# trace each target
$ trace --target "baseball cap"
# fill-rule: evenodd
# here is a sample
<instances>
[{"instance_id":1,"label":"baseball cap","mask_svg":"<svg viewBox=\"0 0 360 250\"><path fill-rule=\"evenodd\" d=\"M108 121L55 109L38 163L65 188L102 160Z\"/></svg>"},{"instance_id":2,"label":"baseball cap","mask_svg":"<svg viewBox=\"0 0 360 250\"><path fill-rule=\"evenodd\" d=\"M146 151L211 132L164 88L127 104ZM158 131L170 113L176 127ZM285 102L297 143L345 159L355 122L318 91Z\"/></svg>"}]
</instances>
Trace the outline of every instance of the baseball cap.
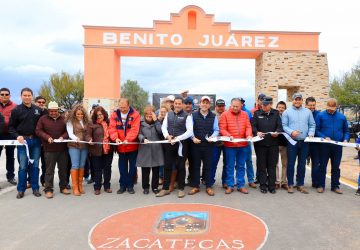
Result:
<instances>
[{"instance_id":1,"label":"baseball cap","mask_svg":"<svg viewBox=\"0 0 360 250\"><path fill-rule=\"evenodd\" d=\"M175 98L175 96L173 95L169 95L164 99L167 100L174 102Z\"/></svg>"},{"instance_id":2,"label":"baseball cap","mask_svg":"<svg viewBox=\"0 0 360 250\"><path fill-rule=\"evenodd\" d=\"M216 104L215 102L216 106L225 106L225 101L223 99L220 99L216 100Z\"/></svg>"},{"instance_id":3,"label":"baseball cap","mask_svg":"<svg viewBox=\"0 0 360 250\"><path fill-rule=\"evenodd\" d=\"M266 95L262 93L261 92L258 96L258 100L262 100L265 96L266 98Z\"/></svg>"},{"instance_id":4,"label":"baseball cap","mask_svg":"<svg viewBox=\"0 0 360 250\"><path fill-rule=\"evenodd\" d=\"M184 93L188 93L190 91L188 90L183 90L179 93L181 94Z\"/></svg>"},{"instance_id":5,"label":"baseball cap","mask_svg":"<svg viewBox=\"0 0 360 250\"><path fill-rule=\"evenodd\" d=\"M297 92L298 93L294 93L292 97L293 100L297 99L295 98L299 98L303 99L302 96L302 94Z\"/></svg>"},{"instance_id":6,"label":"baseball cap","mask_svg":"<svg viewBox=\"0 0 360 250\"><path fill-rule=\"evenodd\" d=\"M272 104L273 102L273 98L269 96L265 96L262 100L262 104L265 105Z\"/></svg>"},{"instance_id":7,"label":"baseball cap","mask_svg":"<svg viewBox=\"0 0 360 250\"><path fill-rule=\"evenodd\" d=\"M192 104L193 102L191 98L188 97L184 99L183 103L186 104Z\"/></svg>"},{"instance_id":8,"label":"baseball cap","mask_svg":"<svg viewBox=\"0 0 360 250\"><path fill-rule=\"evenodd\" d=\"M209 96L202 96L200 101L207 100L210 102L211 102L211 100Z\"/></svg>"},{"instance_id":9,"label":"baseball cap","mask_svg":"<svg viewBox=\"0 0 360 250\"><path fill-rule=\"evenodd\" d=\"M244 99L241 97L240 96L240 100L242 104L245 103L245 99Z\"/></svg>"}]
</instances>

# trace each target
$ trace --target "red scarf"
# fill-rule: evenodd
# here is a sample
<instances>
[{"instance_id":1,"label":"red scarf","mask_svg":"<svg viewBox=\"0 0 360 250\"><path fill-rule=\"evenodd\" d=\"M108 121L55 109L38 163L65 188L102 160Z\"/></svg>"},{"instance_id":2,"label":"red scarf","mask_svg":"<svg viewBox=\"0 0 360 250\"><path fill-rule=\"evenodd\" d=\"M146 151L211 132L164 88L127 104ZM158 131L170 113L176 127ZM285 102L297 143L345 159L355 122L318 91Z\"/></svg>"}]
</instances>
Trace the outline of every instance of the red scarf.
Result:
<instances>
[{"instance_id":1,"label":"red scarf","mask_svg":"<svg viewBox=\"0 0 360 250\"><path fill-rule=\"evenodd\" d=\"M97 123L102 125L104 132L104 136L103 143L104 141L103 148L104 154L108 154L110 150L110 144L106 144L109 142L109 139L108 127L107 123L104 121L97 121Z\"/></svg>"}]
</instances>

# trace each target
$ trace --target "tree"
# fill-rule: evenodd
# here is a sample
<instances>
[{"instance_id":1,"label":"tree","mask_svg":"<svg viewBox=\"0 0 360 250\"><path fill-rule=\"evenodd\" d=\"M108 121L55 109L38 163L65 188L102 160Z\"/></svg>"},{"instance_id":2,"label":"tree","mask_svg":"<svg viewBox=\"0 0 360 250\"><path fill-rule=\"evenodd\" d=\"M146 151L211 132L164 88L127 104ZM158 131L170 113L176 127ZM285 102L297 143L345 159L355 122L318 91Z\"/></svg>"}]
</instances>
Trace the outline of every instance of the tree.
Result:
<instances>
[{"instance_id":1,"label":"tree","mask_svg":"<svg viewBox=\"0 0 360 250\"><path fill-rule=\"evenodd\" d=\"M341 105L355 105L360 106L360 63L352 68L350 72L346 72L343 76L334 79L331 84L330 92L330 96L337 99L338 103Z\"/></svg>"},{"instance_id":2,"label":"tree","mask_svg":"<svg viewBox=\"0 0 360 250\"><path fill-rule=\"evenodd\" d=\"M135 109L141 113L142 113L145 107L148 103L148 101L149 93L140 87L137 81L128 80L122 85L121 90L121 97L123 98L127 98L129 101L131 106L135 107Z\"/></svg>"},{"instance_id":3,"label":"tree","mask_svg":"<svg viewBox=\"0 0 360 250\"><path fill-rule=\"evenodd\" d=\"M66 109L71 109L74 104L80 103L83 101L84 93L84 78L83 73L79 72L73 75L62 71L61 73L57 73L51 74L48 82L44 82L40 87L39 94L44 97L49 101L53 101L57 102L59 106L63 106Z\"/></svg>"}]
</instances>

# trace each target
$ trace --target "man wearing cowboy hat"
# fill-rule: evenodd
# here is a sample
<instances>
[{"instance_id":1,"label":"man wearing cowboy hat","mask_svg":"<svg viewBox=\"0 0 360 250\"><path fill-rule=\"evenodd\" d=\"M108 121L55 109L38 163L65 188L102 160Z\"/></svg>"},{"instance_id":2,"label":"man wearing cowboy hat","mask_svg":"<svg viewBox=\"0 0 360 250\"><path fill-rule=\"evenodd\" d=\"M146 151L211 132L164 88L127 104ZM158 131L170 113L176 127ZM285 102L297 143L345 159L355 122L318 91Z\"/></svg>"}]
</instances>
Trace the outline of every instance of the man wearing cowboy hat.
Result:
<instances>
[{"instance_id":1,"label":"man wearing cowboy hat","mask_svg":"<svg viewBox=\"0 0 360 250\"><path fill-rule=\"evenodd\" d=\"M332 98L327 101L327 105L326 110L319 113L316 118L316 136L322 138L326 140L331 140L343 142L349 142L350 137L347 120L345 116L337 111L337 100ZM339 181L340 175L340 166L342 155L342 146L340 146L335 144L321 143L319 153L320 151L319 184L317 190L318 193L324 193L327 165L330 158L331 160L331 191L332 191L338 194L342 194Z\"/></svg>"},{"instance_id":2,"label":"man wearing cowboy hat","mask_svg":"<svg viewBox=\"0 0 360 250\"><path fill-rule=\"evenodd\" d=\"M68 138L64 117L59 114L59 108L57 103L52 101L48 106L48 114L41 117L38 122L36 128L36 135L41 139L44 150L46 164L45 181L45 188L44 190L46 198L53 198L54 186L54 177L55 165L57 164L58 168L59 182L60 192L66 195L70 194L70 192L67 188L68 183L67 180L67 165L68 163L67 148L65 143L55 143L53 139L61 139Z\"/></svg>"}]
</instances>

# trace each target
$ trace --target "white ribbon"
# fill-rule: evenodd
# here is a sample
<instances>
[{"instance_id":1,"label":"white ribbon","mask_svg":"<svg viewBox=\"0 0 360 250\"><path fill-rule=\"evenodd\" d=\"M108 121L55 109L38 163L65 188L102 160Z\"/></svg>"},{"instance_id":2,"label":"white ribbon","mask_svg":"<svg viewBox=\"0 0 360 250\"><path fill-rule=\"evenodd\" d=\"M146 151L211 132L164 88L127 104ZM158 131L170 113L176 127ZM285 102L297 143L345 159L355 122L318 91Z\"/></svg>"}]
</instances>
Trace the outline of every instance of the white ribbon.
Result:
<instances>
[{"instance_id":1,"label":"white ribbon","mask_svg":"<svg viewBox=\"0 0 360 250\"><path fill-rule=\"evenodd\" d=\"M171 143L167 140L151 141L146 142L148 143L132 142L125 142L127 143L122 142L118 143L114 142L106 142L108 143L100 142L94 142L84 141L80 141L69 139L59 140L61 139L54 139L54 142L57 143L65 143L70 142L75 143L79 143L92 144L90 145L97 144L101 144L118 145L122 145L139 144L149 144L162 143L160 144L167 143ZM180 140L175 140L175 142L178 142Z\"/></svg>"},{"instance_id":2,"label":"white ribbon","mask_svg":"<svg viewBox=\"0 0 360 250\"><path fill-rule=\"evenodd\" d=\"M30 164L31 162L31 164L35 161L32 159L30 159L30 155L28 146L26 141L25 139L23 144L19 142L16 140L0 140L0 145L3 146L25 146L26 150L27 157Z\"/></svg>"},{"instance_id":3,"label":"white ribbon","mask_svg":"<svg viewBox=\"0 0 360 250\"><path fill-rule=\"evenodd\" d=\"M263 134L280 134L284 135L284 136L288 141L289 142L293 145L293 146L297 144L297 141L296 141L289 136L286 132L268 132Z\"/></svg>"},{"instance_id":4,"label":"white ribbon","mask_svg":"<svg viewBox=\"0 0 360 250\"><path fill-rule=\"evenodd\" d=\"M121 145L140 144L144 145L149 144L159 144L172 143L168 140L148 141L146 143L144 142L128 142L126 143L122 142L118 143L106 142L108 143L100 142L96 142L80 141L68 139L63 140L57 139L55 139L54 142L57 143L65 143L69 142L78 143L83 143L92 145L97 144L103 144L116 145ZM183 156L182 152L183 146L180 140L176 139L172 141L175 142L179 142L178 155L182 157Z\"/></svg>"},{"instance_id":5,"label":"white ribbon","mask_svg":"<svg viewBox=\"0 0 360 250\"><path fill-rule=\"evenodd\" d=\"M311 137L306 137L305 142L325 143L337 145L345 147L358 148L360 148L360 144L358 143L354 143L340 142L332 140L327 140L323 138L318 137L314 137L310 138Z\"/></svg>"},{"instance_id":6,"label":"white ribbon","mask_svg":"<svg viewBox=\"0 0 360 250\"><path fill-rule=\"evenodd\" d=\"M234 143L243 142L255 142L263 140L263 138L256 136L250 139L244 138L235 138L231 139L230 137L226 136L218 136L214 137L206 137L206 139L210 142L215 142L222 141Z\"/></svg>"}]
</instances>

